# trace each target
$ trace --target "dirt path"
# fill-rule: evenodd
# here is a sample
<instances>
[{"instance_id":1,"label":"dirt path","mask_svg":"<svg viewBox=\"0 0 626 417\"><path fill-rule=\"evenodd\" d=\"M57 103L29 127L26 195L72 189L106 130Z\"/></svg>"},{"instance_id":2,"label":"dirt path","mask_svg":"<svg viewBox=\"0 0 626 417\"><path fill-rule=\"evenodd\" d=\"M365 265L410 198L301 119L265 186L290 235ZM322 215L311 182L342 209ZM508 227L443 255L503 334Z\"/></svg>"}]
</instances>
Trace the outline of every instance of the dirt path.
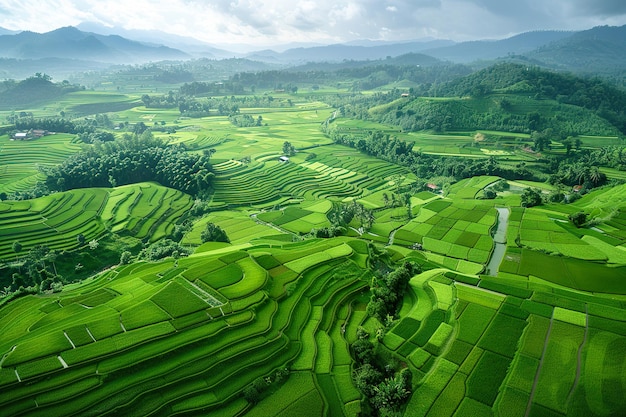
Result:
<instances>
[{"instance_id":1,"label":"dirt path","mask_svg":"<svg viewBox=\"0 0 626 417\"><path fill-rule=\"evenodd\" d=\"M297 236L295 233L279 227L271 223L266 222L258 218L258 216L255 212L255 214L250 215L251 219L255 221L256 223L261 224L274 229L283 233L292 235L293 236Z\"/></svg>"}]
</instances>

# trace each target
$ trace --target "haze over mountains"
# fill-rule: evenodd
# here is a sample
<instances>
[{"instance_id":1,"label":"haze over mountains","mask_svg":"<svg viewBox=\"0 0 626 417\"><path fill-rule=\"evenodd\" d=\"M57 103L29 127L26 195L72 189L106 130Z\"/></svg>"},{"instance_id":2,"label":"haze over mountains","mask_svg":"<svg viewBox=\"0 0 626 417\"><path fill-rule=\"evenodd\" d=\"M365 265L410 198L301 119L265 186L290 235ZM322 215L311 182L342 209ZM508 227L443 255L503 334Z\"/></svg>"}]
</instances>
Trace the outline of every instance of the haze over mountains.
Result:
<instances>
[{"instance_id":1,"label":"haze over mountains","mask_svg":"<svg viewBox=\"0 0 626 417\"><path fill-rule=\"evenodd\" d=\"M435 63L440 61L466 64L504 59L521 59L533 64L552 68L579 72L620 73L626 65L626 26L616 27L602 26L579 32L557 31L542 31L526 32L503 40L481 40L457 43L447 40L426 39L402 42L362 41L330 45L308 45L289 48L285 46L246 53L230 51L218 45L210 45L197 40L153 31L125 31L115 34L114 30L94 24L81 24L83 30L73 27L64 27L46 33L22 32L17 33L0 28L0 76L7 78L19 78L22 72L33 68L50 72L49 67L66 66L65 71L82 71L102 68L112 64L128 65L162 61L179 61L202 58L214 59L241 58L287 67L312 62L333 62L383 60L407 54L419 53L435 58L429 61Z\"/></svg>"}]
</instances>

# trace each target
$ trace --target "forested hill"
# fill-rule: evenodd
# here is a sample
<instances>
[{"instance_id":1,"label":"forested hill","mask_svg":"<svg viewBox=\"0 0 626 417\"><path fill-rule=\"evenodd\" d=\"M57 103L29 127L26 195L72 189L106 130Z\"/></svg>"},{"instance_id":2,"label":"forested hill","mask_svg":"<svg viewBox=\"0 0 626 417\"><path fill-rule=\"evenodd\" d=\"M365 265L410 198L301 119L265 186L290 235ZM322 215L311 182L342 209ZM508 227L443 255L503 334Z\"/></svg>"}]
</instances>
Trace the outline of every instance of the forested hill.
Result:
<instances>
[{"instance_id":1,"label":"forested hill","mask_svg":"<svg viewBox=\"0 0 626 417\"><path fill-rule=\"evenodd\" d=\"M449 82L437 91L445 96L472 97L481 97L496 93L527 95L537 99L551 99L563 103L578 106L595 112L601 117L607 120L622 132L626 134L626 93L599 79L588 79L569 74L553 72L535 67L507 63L493 66L456 80Z\"/></svg>"},{"instance_id":2,"label":"forested hill","mask_svg":"<svg viewBox=\"0 0 626 417\"><path fill-rule=\"evenodd\" d=\"M31 106L51 100L55 99L67 93L79 90L81 87L64 82L60 83L53 83L48 75L38 73L34 76L18 82L11 80L5 81L0 84L0 109L17 109Z\"/></svg>"},{"instance_id":3,"label":"forested hill","mask_svg":"<svg viewBox=\"0 0 626 417\"><path fill-rule=\"evenodd\" d=\"M563 137L581 135L614 135L626 133L626 93L598 79L589 79L516 64L506 63L492 66L441 85L431 88L429 94L438 98L416 98L412 100L397 100L386 105L372 108L368 114L376 120L400 126L405 130L433 130L437 131L486 129L529 133L551 129L555 135Z\"/></svg>"},{"instance_id":4,"label":"forested hill","mask_svg":"<svg viewBox=\"0 0 626 417\"><path fill-rule=\"evenodd\" d=\"M578 73L591 73L601 75L613 75L621 73L623 82L623 70L626 65L626 25L619 27L602 26L575 33L571 36L544 45L532 52L526 54L529 58L541 61L551 67L568 70Z\"/></svg>"}]
</instances>

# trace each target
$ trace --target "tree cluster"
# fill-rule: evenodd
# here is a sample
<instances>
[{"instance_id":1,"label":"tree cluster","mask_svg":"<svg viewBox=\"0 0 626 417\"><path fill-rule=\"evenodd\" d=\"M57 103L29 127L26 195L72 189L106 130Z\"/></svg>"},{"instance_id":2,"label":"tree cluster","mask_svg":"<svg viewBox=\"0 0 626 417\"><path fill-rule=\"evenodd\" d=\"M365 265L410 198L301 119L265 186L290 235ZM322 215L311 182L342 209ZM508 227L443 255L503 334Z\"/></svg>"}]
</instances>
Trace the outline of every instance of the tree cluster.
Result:
<instances>
[{"instance_id":1,"label":"tree cluster","mask_svg":"<svg viewBox=\"0 0 626 417\"><path fill-rule=\"evenodd\" d=\"M200 154L190 153L181 145L169 145L153 137L149 130L140 135L126 135L122 138L111 142L98 143L92 148L74 155L60 165L49 170L46 182L51 190L62 190L93 187L111 187L146 181L155 181L161 184L193 195L209 191L214 176L210 162L210 152L206 151Z\"/></svg>"},{"instance_id":2,"label":"tree cluster","mask_svg":"<svg viewBox=\"0 0 626 417\"><path fill-rule=\"evenodd\" d=\"M256 404L283 383L289 378L289 368L281 368L276 370L273 374L266 377L258 377L247 386L244 389L242 393L244 398L251 404Z\"/></svg>"},{"instance_id":3,"label":"tree cluster","mask_svg":"<svg viewBox=\"0 0 626 417\"><path fill-rule=\"evenodd\" d=\"M248 127L261 126L263 118L259 115L257 118L255 118L248 114L231 114L229 117L229 121L234 125L238 127Z\"/></svg>"},{"instance_id":4,"label":"tree cluster","mask_svg":"<svg viewBox=\"0 0 626 417\"><path fill-rule=\"evenodd\" d=\"M170 256L176 258L187 256L192 252L190 250L184 247L179 243L167 238L158 241L147 246L146 248L142 249L138 256L139 259L144 259L150 261L156 261Z\"/></svg>"},{"instance_id":5,"label":"tree cluster","mask_svg":"<svg viewBox=\"0 0 626 417\"><path fill-rule=\"evenodd\" d=\"M578 106L592 111L602 118L606 119L622 133L626 133L626 92L620 90L599 79L588 79L565 73L550 71L536 67L510 63L495 65L449 83L440 90L443 94L450 96L483 96L494 91L530 94L539 99L552 99L562 103Z\"/></svg>"},{"instance_id":6,"label":"tree cluster","mask_svg":"<svg viewBox=\"0 0 626 417\"><path fill-rule=\"evenodd\" d=\"M387 317L393 318L397 312L399 304L403 298L410 280L415 274L419 272L411 263L405 262L404 264L381 278L375 277L372 279L372 283L370 287L371 295L370 300L367 305L367 314L376 318L382 323L388 323Z\"/></svg>"},{"instance_id":7,"label":"tree cluster","mask_svg":"<svg viewBox=\"0 0 626 417\"><path fill-rule=\"evenodd\" d=\"M481 159L459 158L425 154L412 150L413 144L383 133L379 131L359 132L354 133L335 128L332 123L322 127L326 134L336 143L352 147L370 155L407 167L419 178L452 177L457 180L482 175L494 175L509 179L546 180L531 171L522 163L514 167L502 166L495 157Z\"/></svg>"},{"instance_id":8,"label":"tree cluster","mask_svg":"<svg viewBox=\"0 0 626 417\"><path fill-rule=\"evenodd\" d=\"M376 356L374 344L370 341L370 335L362 328L358 328L357 333L357 340L350 346L356 362L355 370L352 375L355 385L365 397L368 405L374 415L385 416L396 415L412 394L412 374L408 368L403 368L397 372L396 367L390 363L382 366Z\"/></svg>"},{"instance_id":9,"label":"tree cluster","mask_svg":"<svg viewBox=\"0 0 626 417\"><path fill-rule=\"evenodd\" d=\"M201 239L202 243L209 242L209 241L214 242L220 242L231 243L226 233L220 226L213 223L209 222L201 233Z\"/></svg>"}]
</instances>

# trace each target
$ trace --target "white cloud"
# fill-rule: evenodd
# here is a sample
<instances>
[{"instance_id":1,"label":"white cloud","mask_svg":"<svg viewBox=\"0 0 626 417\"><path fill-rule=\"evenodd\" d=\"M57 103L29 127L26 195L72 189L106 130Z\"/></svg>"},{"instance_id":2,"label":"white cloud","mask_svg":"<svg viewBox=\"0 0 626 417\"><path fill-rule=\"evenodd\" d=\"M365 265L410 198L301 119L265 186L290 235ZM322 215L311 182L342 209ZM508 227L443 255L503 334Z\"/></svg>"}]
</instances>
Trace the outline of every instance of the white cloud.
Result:
<instances>
[{"instance_id":1,"label":"white cloud","mask_svg":"<svg viewBox=\"0 0 626 417\"><path fill-rule=\"evenodd\" d=\"M332 0L173 0L155 2L150 0L0 0L0 26L14 30L28 30L43 32L87 21L95 22L111 27L130 29L158 30L196 38L216 44L241 43L252 45L263 45L291 42L337 42L360 38L398 40L429 36L459 40L500 37L529 30L542 29L584 29L601 24L626 25L626 0L520 0L516 1L490 0L350 0L343 2Z\"/></svg>"}]
</instances>

